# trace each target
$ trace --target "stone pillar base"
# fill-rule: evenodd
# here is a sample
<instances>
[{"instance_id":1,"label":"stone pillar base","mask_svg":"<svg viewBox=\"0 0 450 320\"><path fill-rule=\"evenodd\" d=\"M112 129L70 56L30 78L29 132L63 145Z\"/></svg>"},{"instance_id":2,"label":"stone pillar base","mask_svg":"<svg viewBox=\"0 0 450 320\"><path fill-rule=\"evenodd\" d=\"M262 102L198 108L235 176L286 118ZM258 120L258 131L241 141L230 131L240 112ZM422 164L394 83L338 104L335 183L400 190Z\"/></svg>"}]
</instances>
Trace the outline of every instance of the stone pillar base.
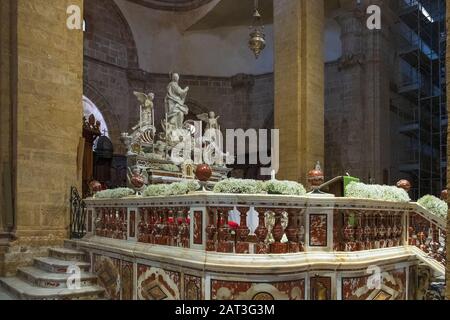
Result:
<instances>
[{"instance_id":1,"label":"stone pillar base","mask_svg":"<svg viewBox=\"0 0 450 320\"><path fill-rule=\"evenodd\" d=\"M52 247L62 247L66 238L66 231L64 230L54 231L56 230L47 231L43 230L38 232L24 231L18 231L16 235L13 235L18 238L11 240L4 240L0 242L0 276L15 276L19 267L29 266L33 264L33 259L39 257L48 257L48 249Z\"/></svg>"},{"instance_id":2,"label":"stone pillar base","mask_svg":"<svg viewBox=\"0 0 450 320\"><path fill-rule=\"evenodd\" d=\"M269 254L270 252L270 246L268 244L262 243L257 243L259 244L255 244L254 249L254 253L257 254Z\"/></svg>"},{"instance_id":3,"label":"stone pillar base","mask_svg":"<svg viewBox=\"0 0 450 320\"><path fill-rule=\"evenodd\" d=\"M236 245L236 249L235 253L240 254L249 254L250 252L250 247L248 242L237 242Z\"/></svg>"},{"instance_id":4,"label":"stone pillar base","mask_svg":"<svg viewBox=\"0 0 450 320\"><path fill-rule=\"evenodd\" d=\"M147 235L146 239L146 243L153 244L154 244L155 240L155 237L152 235Z\"/></svg>"},{"instance_id":5,"label":"stone pillar base","mask_svg":"<svg viewBox=\"0 0 450 320\"><path fill-rule=\"evenodd\" d=\"M232 241L220 241L218 245L217 252L222 253L233 253L234 251L234 242Z\"/></svg>"},{"instance_id":6,"label":"stone pillar base","mask_svg":"<svg viewBox=\"0 0 450 320\"><path fill-rule=\"evenodd\" d=\"M206 247L206 251L211 252L216 251L216 245L214 240L207 240Z\"/></svg>"},{"instance_id":7,"label":"stone pillar base","mask_svg":"<svg viewBox=\"0 0 450 320\"><path fill-rule=\"evenodd\" d=\"M289 249L289 253L296 253L300 252L300 247L298 243L296 243L290 242L288 245Z\"/></svg>"},{"instance_id":8,"label":"stone pillar base","mask_svg":"<svg viewBox=\"0 0 450 320\"><path fill-rule=\"evenodd\" d=\"M277 242L270 245L270 253L277 254L285 254L289 253L289 245L286 243L279 243Z\"/></svg>"},{"instance_id":9,"label":"stone pillar base","mask_svg":"<svg viewBox=\"0 0 450 320\"><path fill-rule=\"evenodd\" d=\"M183 238L185 239L181 239L180 242L180 246L184 248L189 248L189 239L187 238Z\"/></svg>"}]
</instances>

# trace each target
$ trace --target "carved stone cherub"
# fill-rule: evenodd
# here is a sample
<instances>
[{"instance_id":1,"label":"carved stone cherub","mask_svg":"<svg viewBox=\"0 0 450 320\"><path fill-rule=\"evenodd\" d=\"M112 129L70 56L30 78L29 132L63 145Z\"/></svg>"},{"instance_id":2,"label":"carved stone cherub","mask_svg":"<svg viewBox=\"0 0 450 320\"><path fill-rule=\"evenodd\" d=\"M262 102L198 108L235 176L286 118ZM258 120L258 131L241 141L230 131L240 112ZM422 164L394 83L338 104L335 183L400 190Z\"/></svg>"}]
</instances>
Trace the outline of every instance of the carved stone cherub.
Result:
<instances>
[{"instance_id":1,"label":"carved stone cherub","mask_svg":"<svg viewBox=\"0 0 450 320\"><path fill-rule=\"evenodd\" d=\"M198 115L197 118L202 121L206 123L206 130L212 129L215 130L220 130L220 127L218 123L219 116L216 117L215 112L212 112L211 110L211 112Z\"/></svg>"},{"instance_id":2,"label":"carved stone cherub","mask_svg":"<svg viewBox=\"0 0 450 320\"><path fill-rule=\"evenodd\" d=\"M135 131L138 127L153 126L153 116L154 102L155 95L152 93L147 94L139 92L134 92L134 94L140 103L140 121L138 125L133 128Z\"/></svg>"},{"instance_id":3,"label":"carved stone cherub","mask_svg":"<svg viewBox=\"0 0 450 320\"><path fill-rule=\"evenodd\" d=\"M154 103L153 102L155 97L156 96L152 93L147 94L135 91L134 94L138 100L141 104L141 107L146 110L153 110Z\"/></svg>"},{"instance_id":4,"label":"carved stone cherub","mask_svg":"<svg viewBox=\"0 0 450 320\"><path fill-rule=\"evenodd\" d=\"M138 194L143 191L143 190L148 182L148 175L146 171L139 167L135 166L136 167L128 168L128 182L129 184L136 192Z\"/></svg>"}]
</instances>

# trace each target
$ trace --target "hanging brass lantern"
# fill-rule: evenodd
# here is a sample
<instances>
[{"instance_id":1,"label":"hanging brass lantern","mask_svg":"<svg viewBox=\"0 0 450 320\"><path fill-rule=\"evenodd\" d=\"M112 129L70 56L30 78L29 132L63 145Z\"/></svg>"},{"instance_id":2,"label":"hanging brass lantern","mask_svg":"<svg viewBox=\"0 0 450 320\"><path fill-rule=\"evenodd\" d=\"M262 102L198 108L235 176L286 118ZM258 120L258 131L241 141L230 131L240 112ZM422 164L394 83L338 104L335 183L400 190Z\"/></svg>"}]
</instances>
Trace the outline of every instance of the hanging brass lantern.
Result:
<instances>
[{"instance_id":1,"label":"hanging brass lantern","mask_svg":"<svg viewBox=\"0 0 450 320\"><path fill-rule=\"evenodd\" d=\"M258 0L255 0L255 6L253 16L253 26L250 27L252 30L250 34L249 47L254 54L256 59L258 59L261 53L266 47L266 42L265 38L264 27L262 24L262 18L258 8Z\"/></svg>"}]
</instances>

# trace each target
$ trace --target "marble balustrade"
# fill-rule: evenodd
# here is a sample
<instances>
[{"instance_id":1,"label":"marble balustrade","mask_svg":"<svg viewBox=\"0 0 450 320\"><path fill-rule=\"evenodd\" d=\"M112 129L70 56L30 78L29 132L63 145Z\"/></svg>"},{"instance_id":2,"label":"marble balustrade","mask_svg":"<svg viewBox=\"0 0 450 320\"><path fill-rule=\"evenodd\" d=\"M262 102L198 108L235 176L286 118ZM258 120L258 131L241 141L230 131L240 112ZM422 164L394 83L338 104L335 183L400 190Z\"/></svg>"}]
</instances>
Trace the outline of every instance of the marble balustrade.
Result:
<instances>
[{"instance_id":1,"label":"marble balustrade","mask_svg":"<svg viewBox=\"0 0 450 320\"><path fill-rule=\"evenodd\" d=\"M304 252L349 252L388 248L410 245L418 247L435 260L445 264L445 242L446 232L444 219L437 218L416 203L396 203L358 199L293 197L266 195L223 195L207 193L165 198L130 198L115 200L87 199L87 233L94 236L155 245L178 247L232 254L294 254Z\"/></svg>"}]
</instances>

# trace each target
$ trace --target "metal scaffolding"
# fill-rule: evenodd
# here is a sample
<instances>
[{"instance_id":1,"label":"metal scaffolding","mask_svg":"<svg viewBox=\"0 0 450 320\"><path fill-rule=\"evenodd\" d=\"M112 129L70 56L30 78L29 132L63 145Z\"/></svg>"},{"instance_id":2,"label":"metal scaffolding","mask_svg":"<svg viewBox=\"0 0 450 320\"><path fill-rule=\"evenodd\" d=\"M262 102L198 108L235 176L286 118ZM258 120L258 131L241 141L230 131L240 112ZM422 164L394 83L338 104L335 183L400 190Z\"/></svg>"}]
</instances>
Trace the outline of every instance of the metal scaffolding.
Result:
<instances>
[{"instance_id":1,"label":"metal scaffolding","mask_svg":"<svg viewBox=\"0 0 450 320\"><path fill-rule=\"evenodd\" d=\"M398 160L400 172L409 176L412 181L414 198L429 194L437 195L446 187L447 145L447 125L445 63L446 42L445 5L446 0L399 0L397 29L398 41L398 60L400 73L398 81L398 98L396 103L398 132L402 137L402 145L398 147Z\"/></svg>"}]
</instances>

